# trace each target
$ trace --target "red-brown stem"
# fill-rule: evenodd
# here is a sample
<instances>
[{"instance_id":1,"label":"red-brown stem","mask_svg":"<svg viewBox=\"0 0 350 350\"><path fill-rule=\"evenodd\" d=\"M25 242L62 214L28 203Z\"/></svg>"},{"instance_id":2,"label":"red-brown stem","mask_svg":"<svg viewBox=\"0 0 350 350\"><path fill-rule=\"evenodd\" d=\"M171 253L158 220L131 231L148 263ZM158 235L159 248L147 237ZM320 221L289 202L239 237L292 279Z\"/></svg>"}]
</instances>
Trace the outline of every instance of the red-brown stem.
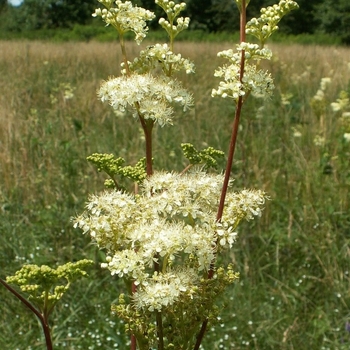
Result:
<instances>
[{"instance_id":1,"label":"red-brown stem","mask_svg":"<svg viewBox=\"0 0 350 350\"><path fill-rule=\"evenodd\" d=\"M2 284L16 297L26 306L37 316L41 323L43 330L45 338L46 346L47 350L53 350L53 348L50 331L47 318L43 315L26 299L22 296L15 290L6 282L2 279L0 277L0 283Z\"/></svg>"},{"instance_id":2,"label":"red-brown stem","mask_svg":"<svg viewBox=\"0 0 350 350\"><path fill-rule=\"evenodd\" d=\"M146 150L146 172L149 177L153 174L152 155L152 132L154 124L154 121L150 119L146 120L141 116L139 116L140 121L144 132L145 138Z\"/></svg>"},{"instance_id":3,"label":"red-brown stem","mask_svg":"<svg viewBox=\"0 0 350 350\"><path fill-rule=\"evenodd\" d=\"M131 343L130 344L130 349L132 350L136 350L137 348L137 343L136 338L134 334L132 334L130 338Z\"/></svg>"},{"instance_id":4,"label":"red-brown stem","mask_svg":"<svg viewBox=\"0 0 350 350\"><path fill-rule=\"evenodd\" d=\"M229 183L230 178L237 139L238 130L243 100L242 96L239 96L237 103L233 125L226 167L223 185L221 193L219 205L216 220L221 221L223 213L227 191ZM242 7L240 15L240 42L245 42L246 11L245 0L242 0ZM208 318L203 321L203 322L200 330L198 334L194 350L198 350L203 339L207 328L208 322ZM245 54L244 49L241 54L240 71L240 82L242 83L244 72ZM215 259L211 264L208 273L208 279L212 279L214 275L215 265Z\"/></svg>"},{"instance_id":5,"label":"red-brown stem","mask_svg":"<svg viewBox=\"0 0 350 350\"><path fill-rule=\"evenodd\" d=\"M136 350L137 348L137 342L136 338L134 334L131 334L130 339L130 350ZM137 288L133 280L131 287L131 291L132 295L137 291Z\"/></svg>"}]
</instances>

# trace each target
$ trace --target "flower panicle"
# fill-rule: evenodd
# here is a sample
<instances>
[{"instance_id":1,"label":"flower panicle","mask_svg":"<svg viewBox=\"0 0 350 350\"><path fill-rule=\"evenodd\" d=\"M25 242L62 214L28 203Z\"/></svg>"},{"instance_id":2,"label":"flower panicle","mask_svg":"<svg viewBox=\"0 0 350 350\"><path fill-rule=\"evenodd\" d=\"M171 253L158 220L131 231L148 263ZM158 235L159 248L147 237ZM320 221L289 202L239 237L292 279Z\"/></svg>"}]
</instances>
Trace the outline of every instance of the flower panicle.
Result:
<instances>
[{"instance_id":1,"label":"flower panicle","mask_svg":"<svg viewBox=\"0 0 350 350\"><path fill-rule=\"evenodd\" d=\"M173 105L178 104L182 106L184 111L192 107L193 103L192 95L185 89L181 85L178 81L170 79L166 77L155 77L150 74L133 74L130 76L123 76L115 78L111 78L103 83L98 91L98 95L102 102L108 102L115 110L123 113L127 111L131 112L134 117L138 118L140 114L145 120L150 119L162 126L167 125L172 125L173 119Z\"/></svg>"},{"instance_id":2,"label":"flower panicle","mask_svg":"<svg viewBox=\"0 0 350 350\"><path fill-rule=\"evenodd\" d=\"M223 179L222 175L214 175L198 172L188 174L166 173L162 172L146 179L140 187L139 195L129 195L120 191L107 191L100 195L91 196L86 213L76 219L75 225L90 233L99 246L107 249L108 257L103 266L110 270L111 274L133 279L137 285L148 285L152 276L152 268L155 261L162 266L163 272L170 271L177 266L178 257L181 256L198 274L202 271L208 271L217 251L231 248L236 238L236 229L240 221L244 219L249 220L261 215L266 197L265 192L252 190L244 190L240 192L231 192L227 197L227 205L221 221L216 221L216 210Z\"/></svg>"}]
</instances>

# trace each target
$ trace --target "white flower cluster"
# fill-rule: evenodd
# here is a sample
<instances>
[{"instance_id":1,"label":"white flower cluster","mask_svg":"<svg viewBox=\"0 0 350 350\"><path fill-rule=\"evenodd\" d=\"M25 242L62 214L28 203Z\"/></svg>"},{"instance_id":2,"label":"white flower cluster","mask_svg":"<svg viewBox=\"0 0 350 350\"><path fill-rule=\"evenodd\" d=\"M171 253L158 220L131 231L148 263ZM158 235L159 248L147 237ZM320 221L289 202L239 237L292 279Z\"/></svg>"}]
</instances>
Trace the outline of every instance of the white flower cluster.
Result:
<instances>
[{"instance_id":1,"label":"white flower cluster","mask_svg":"<svg viewBox=\"0 0 350 350\"><path fill-rule=\"evenodd\" d=\"M261 9L261 16L258 18L253 18L247 22L246 27L246 33L254 36L259 39L260 43L265 43L266 39L274 32L279 29L277 25L284 15L295 9L299 7L295 1L289 0L282 0L277 4Z\"/></svg>"},{"instance_id":2,"label":"white flower cluster","mask_svg":"<svg viewBox=\"0 0 350 350\"><path fill-rule=\"evenodd\" d=\"M240 64L241 58L241 53L244 49L245 53L245 61L253 60L257 60L264 59L270 60L272 56L272 51L267 48L260 48L260 46L256 44L243 42L237 45L237 53L231 49L222 51L217 54L217 56L227 59L234 64Z\"/></svg>"},{"instance_id":3,"label":"white flower cluster","mask_svg":"<svg viewBox=\"0 0 350 350\"><path fill-rule=\"evenodd\" d=\"M245 91L250 91L254 97L267 99L273 95L274 85L273 80L270 73L266 71L256 69L258 68L254 65L246 65L244 75L242 80Z\"/></svg>"},{"instance_id":4,"label":"white flower cluster","mask_svg":"<svg viewBox=\"0 0 350 350\"><path fill-rule=\"evenodd\" d=\"M148 74L142 75L134 74L130 76L123 76L111 79L107 81L103 82L98 92L98 96L103 102L107 101L115 110L120 112L131 111L135 118L141 116L145 119L152 119L160 125L172 124L173 109L172 104L175 103L180 104L185 111L193 105L193 100L191 95L183 88L179 82L165 78L158 78Z\"/></svg>"},{"instance_id":5,"label":"white flower cluster","mask_svg":"<svg viewBox=\"0 0 350 350\"><path fill-rule=\"evenodd\" d=\"M243 86L243 85L240 81L240 64L232 64L230 65L224 65L223 67L219 67L219 69L215 71L214 76L219 77L224 79L224 81L220 81L218 89L212 89L212 97L219 96L225 98L229 97L234 99L237 103L239 96L244 96L245 92Z\"/></svg>"},{"instance_id":6,"label":"white flower cluster","mask_svg":"<svg viewBox=\"0 0 350 350\"><path fill-rule=\"evenodd\" d=\"M321 79L320 86L318 90L314 96L313 99L315 101L323 101L325 97L325 95L324 93L327 87L331 82L331 78L327 77L325 77Z\"/></svg>"},{"instance_id":7,"label":"white flower cluster","mask_svg":"<svg viewBox=\"0 0 350 350\"><path fill-rule=\"evenodd\" d=\"M136 308L141 309L147 309L152 312L155 310L161 311L162 307L166 307L172 305L179 299L181 294L186 293L191 294L189 295L195 294L195 290L194 286L198 283L198 276L193 269L190 268L185 270L161 274L156 273L153 275L152 282L134 294L133 298Z\"/></svg>"},{"instance_id":8,"label":"white flower cluster","mask_svg":"<svg viewBox=\"0 0 350 350\"><path fill-rule=\"evenodd\" d=\"M239 96L243 96L249 92L251 92L254 97L263 98L268 98L272 95L274 87L273 80L270 74L266 71L257 69L255 64L249 62L253 60L258 61L262 59L270 60L272 56L272 52L267 48L260 48L260 45L243 42L236 46L238 47L236 52L231 49L222 51L217 54L218 56L229 60L231 64L220 67L213 75L224 79L219 84L218 89L212 89L212 96L220 96L224 98L232 98L237 102ZM242 81L240 81L240 68L242 51L244 51L245 65L244 75Z\"/></svg>"},{"instance_id":9,"label":"white flower cluster","mask_svg":"<svg viewBox=\"0 0 350 350\"><path fill-rule=\"evenodd\" d=\"M113 1L109 0L98 0L107 7L104 9L97 8L92 16L97 17L97 16L101 17L107 24L115 27L120 34L130 31L134 32L136 36L135 40L139 45L145 37L148 29L146 22L151 20L155 18L155 14L148 10L135 6L135 8L129 0L124 2L120 0L115 0L115 7L112 7Z\"/></svg>"},{"instance_id":10,"label":"white flower cluster","mask_svg":"<svg viewBox=\"0 0 350 350\"><path fill-rule=\"evenodd\" d=\"M182 57L181 54L176 54L172 52L167 44L155 44L154 46L150 46L140 52L139 58L135 58L133 62L129 64L130 71L136 71L141 74L146 73L160 65L167 76L171 71L176 71L185 70L186 74L194 73L194 64L189 60Z\"/></svg>"},{"instance_id":11,"label":"white flower cluster","mask_svg":"<svg viewBox=\"0 0 350 350\"><path fill-rule=\"evenodd\" d=\"M257 69L255 65L246 64L242 82L240 82L240 64L232 64L230 65L226 65L215 71L214 76L222 78L224 79L219 84L218 89L212 89L212 97L219 96L226 98L232 98L237 102L239 96L243 96L250 91L254 97L261 98L268 98L272 95L274 87L273 79L269 73L265 71Z\"/></svg>"},{"instance_id":12,"label":"white flower cluster","mask_svg":"<svg viewBox=\"0 0 350 350\"><path fill-rule=\"evenodd\" d=\"M216 212L223 180L222 175L210 175L201 172L182 175L175 173L156 173L144 182L139 195L133 196L120 191L106 192L98 196L91 196L86 213L76 218L75 227L80 227L85 233L89 232L100 248L106 248L108 256L103 266L110 270L112 274L133 279L138 287L134 300L136 307L151 310L158 310L175 302L183 292L193 294L202 271L207 271L218 250L230 248L235 241L237 224L243 219L248 220L260 215L265 199L265 194L261 191L245 190L241 192L227 194L227 205L220 223L216 222ZM159 264L159 271L152 272L154 263Z\"/></svg>"}]
</instances>

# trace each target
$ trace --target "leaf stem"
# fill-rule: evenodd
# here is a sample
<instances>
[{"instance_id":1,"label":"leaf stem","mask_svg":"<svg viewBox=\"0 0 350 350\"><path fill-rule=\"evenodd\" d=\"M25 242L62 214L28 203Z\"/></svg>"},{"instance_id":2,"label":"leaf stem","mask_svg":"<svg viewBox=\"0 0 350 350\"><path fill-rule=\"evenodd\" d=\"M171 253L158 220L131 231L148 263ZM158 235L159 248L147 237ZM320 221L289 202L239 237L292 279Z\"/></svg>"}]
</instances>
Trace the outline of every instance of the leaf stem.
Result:
<instances>
[{"instance_id":1,"label":"leaf stem","mask_svg":"<svg viewBox=\"0 0 350 350\"><path fill-rule=\"evenodd\" d=\"M37 316L41 323L43 330L45 338L46 346L47 350L53 350L53 348L50 331L47 318L42 314L26 299L21 295L6 282L2 279L0 277L0 283L4 285L7 290L9 291L16 297L26 306Z\"/></svg>"}]
</instances>

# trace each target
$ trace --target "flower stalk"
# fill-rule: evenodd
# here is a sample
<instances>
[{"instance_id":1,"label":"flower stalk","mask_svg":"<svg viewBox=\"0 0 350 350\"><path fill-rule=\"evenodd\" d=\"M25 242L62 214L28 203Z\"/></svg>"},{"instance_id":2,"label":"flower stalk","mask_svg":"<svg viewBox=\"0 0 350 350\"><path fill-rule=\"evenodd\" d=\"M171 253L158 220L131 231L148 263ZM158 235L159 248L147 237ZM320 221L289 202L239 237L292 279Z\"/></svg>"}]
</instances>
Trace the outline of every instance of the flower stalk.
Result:
<instances>
[{"instance_id":1,"label":"flower stalk","mask_svg":"<svg viewBox=\"0 0 350 350\"><path fill-rule=\"evenodd\" d=\"M240 95L237 102L233 124L226 166L223 185L222 189L216 218L217 222L221 221L224 209L226 196L229 184L233 161L237 139L239 125L243 102L243 97L244 96ZM245 42L246 11L246 5L245 0L241 0L239 8L240 10L240 43ZM209 320L206 318L203 322L200 330L197 337L196 343L193 350L198 350L201 344L205 334ZM241 50L241 56L239 78L240 83L243 83L244 70L245 66L245 51ZM215 267L215 262L216 258L214 258L210 265L207 278L212 279L214 275ZM216 241L216 246L218 243Z\"/></svg>"},{"instance_id":2,"label":"flower stalk","mask_svg":"<svg viewBox=\"0 0 350 350\"><path fill-rule=\"evenodd\" d=\"M42 314L25 298L21 295L6 282L2 279L0 277L0 283L19 300L36 315L40 322L42 327L45 339L46 347L47 350L53 350L53 348L50 329L48 322L48 314L45 310Z\"/></svg>"}]
</instances>

